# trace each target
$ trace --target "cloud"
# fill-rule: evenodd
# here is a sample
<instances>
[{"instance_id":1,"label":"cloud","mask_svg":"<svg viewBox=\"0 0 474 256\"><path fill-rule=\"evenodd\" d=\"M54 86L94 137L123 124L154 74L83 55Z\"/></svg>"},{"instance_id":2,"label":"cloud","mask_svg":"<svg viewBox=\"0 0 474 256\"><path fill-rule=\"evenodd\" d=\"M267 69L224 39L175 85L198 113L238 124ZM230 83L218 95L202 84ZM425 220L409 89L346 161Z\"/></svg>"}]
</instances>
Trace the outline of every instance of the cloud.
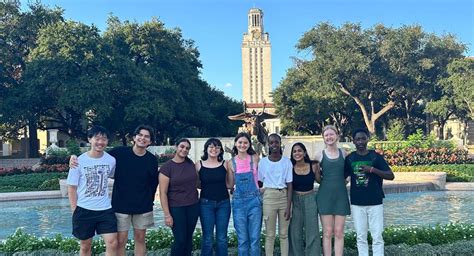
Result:
<instances>
[{"instance_id":1,"label":"cloud","mask_svg":"<svg viewBox=\"0 0 474 256\"><path fill-rule=\"evenodd\" d=\"M229 83L227 83L223 86L227 88L229 87L232 87L233 85L232 84L228 82Z\"/></svg>"}]
</instances>

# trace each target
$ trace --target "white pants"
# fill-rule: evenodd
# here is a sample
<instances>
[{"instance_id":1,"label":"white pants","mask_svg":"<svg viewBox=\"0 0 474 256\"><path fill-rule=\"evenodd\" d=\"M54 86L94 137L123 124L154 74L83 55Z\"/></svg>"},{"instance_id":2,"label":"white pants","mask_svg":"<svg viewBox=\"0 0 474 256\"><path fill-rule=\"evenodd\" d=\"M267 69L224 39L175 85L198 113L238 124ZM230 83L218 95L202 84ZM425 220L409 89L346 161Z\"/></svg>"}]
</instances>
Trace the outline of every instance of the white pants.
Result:
<instances>
[{"instance_id":1,"label":"white pants","mask_svg":"<svg viewBox=\"0 0 474 256\"><path fill-rule=\"evenodd\" d=\"M365 206L351 205L351 211L355 229L357 236L357 240L358 256L369 256L369 251L367 239L367 232L370 231L372 239L372 250L374 256L384 256L384 243L382 235L383 231L383 204L379 204L381 205Z\"/></svg>"}]
</instances>

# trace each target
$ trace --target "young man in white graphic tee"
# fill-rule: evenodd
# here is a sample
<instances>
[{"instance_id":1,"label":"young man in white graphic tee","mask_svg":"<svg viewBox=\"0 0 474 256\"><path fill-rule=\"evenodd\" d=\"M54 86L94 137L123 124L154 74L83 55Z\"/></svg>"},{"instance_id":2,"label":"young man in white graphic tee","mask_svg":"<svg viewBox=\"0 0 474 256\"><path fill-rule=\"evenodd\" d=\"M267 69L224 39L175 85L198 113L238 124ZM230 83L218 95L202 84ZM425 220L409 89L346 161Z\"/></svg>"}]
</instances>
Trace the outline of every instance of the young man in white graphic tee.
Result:
<instances>
[{"instance_id":1,"label":"young man in white graphic tee","mask_svg":"<svg viewBox=\"0 0 474 256\"><path fill-rule=\"evenodd\" d=\"M92 238L96 233L102 236L106 245L106 255L117 255L117 224L116 217L112 209L108 188L108 178L113 177L116 163L115 158L105 152L109 137L106 128L99 126L94 126L89 130L87 135L90 146L90 150L78 157L78 166L74 168L70 168L67 180L69 201L73 212L73 235L80 240L80 255L91 255Z\"/></svg>"}]
</instances>

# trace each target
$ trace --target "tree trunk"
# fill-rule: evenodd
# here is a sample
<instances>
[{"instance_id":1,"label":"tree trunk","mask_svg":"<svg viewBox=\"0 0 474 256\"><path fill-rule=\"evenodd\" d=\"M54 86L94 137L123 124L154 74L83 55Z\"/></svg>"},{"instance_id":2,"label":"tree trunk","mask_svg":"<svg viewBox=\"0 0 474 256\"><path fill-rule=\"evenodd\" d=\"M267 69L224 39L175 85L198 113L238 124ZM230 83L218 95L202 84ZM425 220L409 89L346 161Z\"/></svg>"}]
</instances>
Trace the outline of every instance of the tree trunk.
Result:
<instances>
[{"instance_id":1,"label":"tree trunk","mask_svg":"<svg viewBox=\"0 0 474 256\"><path fill-rule=\"evenodd\" d=\"M39 156L39 146L37 132L37 127L36 123L34 123L30 122L28 125L28 138L29 136L28 143L28 158L38 158Z\"/></svg>"},{"instance_id":2,"label":"tree trunk","mask_svg":"<svg viewBox=\"0 0 474 256\"><path fill-rule=\"evenodd\" d=\"M376 120L382 116L384 114L395 106L395 102L391 100L384 105L383 106L378 112L375 112L374 101L370 99L370 114L369 112L364 104L360 98L356 96L351 94L344 84L340 83L338 83L342 92L352 98L360 108L363 115L364 121L370 134L373 135L375 134L375 124Z\"/></svg>"}]
</instances>

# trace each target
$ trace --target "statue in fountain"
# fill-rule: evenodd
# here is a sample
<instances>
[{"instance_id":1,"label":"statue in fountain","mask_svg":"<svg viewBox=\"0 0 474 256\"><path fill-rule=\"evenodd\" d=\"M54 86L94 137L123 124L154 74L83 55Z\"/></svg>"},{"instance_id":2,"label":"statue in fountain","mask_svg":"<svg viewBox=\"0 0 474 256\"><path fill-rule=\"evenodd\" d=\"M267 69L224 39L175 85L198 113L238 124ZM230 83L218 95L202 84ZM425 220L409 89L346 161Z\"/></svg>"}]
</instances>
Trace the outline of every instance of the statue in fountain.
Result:
<instances>
[{"instance_id":1,"label":"statue in fountain","mask_svg":"<svg viewBox=\"0 0 474 256\"><path fill-rule=\"evenodd\" d=\"M261 156L267 156L267 148L268 130L266 129L264 120L277 117L276 115L265 112L265 102L263 103L263 107L262 111L258 112L254 109L251 111L247 111L247 105L244 100L243 105L243 112L239 114L227 117L231 120L245 121L244 122L237 132L243 132L248 133L251 137L252 141L252 145L256 152Z\"/></svg>"}]
</instances>

